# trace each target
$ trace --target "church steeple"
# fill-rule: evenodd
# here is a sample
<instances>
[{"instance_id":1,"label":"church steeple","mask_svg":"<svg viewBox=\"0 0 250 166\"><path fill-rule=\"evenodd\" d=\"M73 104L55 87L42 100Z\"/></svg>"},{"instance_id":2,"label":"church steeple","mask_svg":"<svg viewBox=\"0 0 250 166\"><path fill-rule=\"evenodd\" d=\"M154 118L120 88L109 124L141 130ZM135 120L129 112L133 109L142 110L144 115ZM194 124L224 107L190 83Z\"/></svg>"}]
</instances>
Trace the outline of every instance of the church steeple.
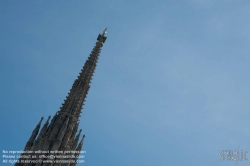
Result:
<instances>
[{"instance_id":1,"label":"church steeple","mask_svg":"<svg viewBox=\"0 0 250 166\"><path fill-rule=\"evenodd\" d=\"M77 133L79 122L79 118L90 87L91 80L93 76L102 47L105 42L107 38L105 35L107 32L107 27L103 32L103 33L98 35L97 40L93 49L91 53L85 63L78 77L74 82L72 87L60 109L54 116L51 121L49 125L48 124L49 118L43 127L40 134L39 133L39 138L35 140L39 130L41 124L42 118L37 126L32 135L25 148L25 150L38 150L49 151L53 150L68 151L72 150L81 149L85 135L84 134L80 142L77 146L81 131L81 129L77 136L74 135ZM24 164L20 163L16 163L15 166L23 166ZM38 165L43 166L43 164L39 163L35 164ZM35 142L35 144L32 143Z\"/></svg>"},{"instance_id":2,"label":"church steeple","mask_svg":"<svg viewBox=\"0 0 250 166\"><path fill-rule=\"evenodd\" d=\"M90 55L84 65L78 77L75 81L70 91L68 96L66 96L66 99L62 105L60 109L59 114L65 114L70 115L74 118L78 120L82 107L87 96L93 74L97 64L98 59L100 54L101 48L105 42L107 37L105 36L107 29L107 27L103 32L103 33L98 35L97 41Z\"/></svg>"}]
</instances>

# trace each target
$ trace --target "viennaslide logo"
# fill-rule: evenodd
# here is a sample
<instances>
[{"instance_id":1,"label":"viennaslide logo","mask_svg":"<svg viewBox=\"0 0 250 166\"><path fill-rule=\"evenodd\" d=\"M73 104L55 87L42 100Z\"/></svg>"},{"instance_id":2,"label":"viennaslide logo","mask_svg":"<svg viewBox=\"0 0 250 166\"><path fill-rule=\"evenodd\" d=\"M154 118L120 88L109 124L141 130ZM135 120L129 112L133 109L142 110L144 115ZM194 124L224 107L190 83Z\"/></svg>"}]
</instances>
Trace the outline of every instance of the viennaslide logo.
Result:
<instances>
[{"instance_id":1,"label":"viennaslide logo","mask_svg":"<svg viewBox=\"0 0 250 166\"><path fill-rule=\"evenodd\" d=\"M223 161L235 161L237 166L238 162L239 161L248 161L247 156L248 151L246 150L240 150L240 146L235 150L220 150L220 159Z\"/></svg>"}]
</instances>

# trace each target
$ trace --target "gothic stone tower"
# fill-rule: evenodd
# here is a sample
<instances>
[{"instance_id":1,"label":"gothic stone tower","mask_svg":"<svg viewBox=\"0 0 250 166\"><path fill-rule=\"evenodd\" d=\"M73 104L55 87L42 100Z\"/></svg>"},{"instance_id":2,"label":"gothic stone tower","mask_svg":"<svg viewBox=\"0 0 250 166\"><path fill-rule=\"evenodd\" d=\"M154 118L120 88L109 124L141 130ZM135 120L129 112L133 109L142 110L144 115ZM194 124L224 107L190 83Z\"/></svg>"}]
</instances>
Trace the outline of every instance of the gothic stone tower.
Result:
<instances>
[{"instance_id":1,"label":"gothic stone tower","mask_svg":"<svg viewBox=\"0 0 250 166\"><path fill-rule=\"evenodd\" d=\"M82 146L85 135L83 135L79 143L78 143L82 129L77 133L79 123L79 119L83 105L89 90L92 77L97 64L98 59L101 49L107 37L105 36L107 28L98 36L96 44L93 49L90 55L84 65L78 77L74 82L72 87L60 109L54 116L49 123L50 115L40 131L39 130L43 119L43 116L40 121L36 127L33 131L25 147L23 155L27 155L26 151L37 151L41 150L43 155L50 155L47 153L44 154L45 151L49 152L52 151L81 151ZM37 158L32 160L40 160L40 163L25 163L32 159L20 158L18 162L14 166L75 166L75 163L47 163L53 160L46 158ZM78 155L80 154L72 153L70 155ZM26 161L24 164L21 160ZM28 155L35 154L33 153Z\"/></svg>"}]
</instances>

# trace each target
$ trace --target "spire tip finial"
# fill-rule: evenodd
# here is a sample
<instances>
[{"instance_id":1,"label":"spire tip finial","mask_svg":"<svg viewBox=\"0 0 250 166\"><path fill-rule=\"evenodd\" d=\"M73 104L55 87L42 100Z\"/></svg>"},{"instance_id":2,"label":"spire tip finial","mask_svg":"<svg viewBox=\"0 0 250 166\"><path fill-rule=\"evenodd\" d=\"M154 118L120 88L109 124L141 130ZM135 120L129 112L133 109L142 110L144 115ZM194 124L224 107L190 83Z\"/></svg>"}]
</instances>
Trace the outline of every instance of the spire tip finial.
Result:
<instances>
[{"instance_id":1,"label":"spire tip finial","mask_svg":"<svg viewBox=\"0 0 250 166\"><path fill-rule=\"evenodd\" d=\"M104 30L102 35L105 35L107 32L107 26Z\"/></svg>"}]
</instances>

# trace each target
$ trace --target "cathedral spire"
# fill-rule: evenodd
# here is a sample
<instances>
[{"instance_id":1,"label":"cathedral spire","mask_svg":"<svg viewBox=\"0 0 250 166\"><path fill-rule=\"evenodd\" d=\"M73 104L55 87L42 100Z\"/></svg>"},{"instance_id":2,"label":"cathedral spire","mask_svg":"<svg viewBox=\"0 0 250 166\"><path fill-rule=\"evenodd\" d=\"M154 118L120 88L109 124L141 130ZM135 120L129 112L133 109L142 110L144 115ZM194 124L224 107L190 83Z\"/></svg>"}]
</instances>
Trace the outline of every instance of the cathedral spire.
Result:
<instances>
[{"instance_id":1,"label":"cathedral spire","mask_svg":"<svg viewBox=\"0 0 250 166\"><path fill-rule=\"evenodd\" d=\"M65 114L65 113L72 116L78 120L82 107L87 96L93 74L97 64L98 59L100 54L101 48L105 42L107 37L104 35L108 32L106 27L102 34L98 34L97 41L92 51L84 65L78 77L75 81L70 91L68 96L67 96L65 101L60 109L59 114Z\"/></svg>"},{"instance_id":2,"label":"cathedral spire","mask_svg":"<svg viewBox=\"0 0 250 166\"><path fill-rule=\"evenodd\" d=\"M81 129L77 135L76 134L79 124L79 118L90 87L91 80L93 76L101 50L101 49L107 38L105 35L107 32L107 28L105 28L102 34L98 35L96 43L84 65L77 79L75 80L71 89L59 110L55 113L49 125L50 116L44 125L38 137L37 136L43 119L42 117L40 121L34 130L30 138L25 147L25 150L30 150L31 146L33 150L40 150L48 152L55 150L65 151L76 150L74 149L81 150L83 142L85 136L84 134L79 144L77 145L81 133ZM16 163L16 166L23 166L23 163ZM35 165L39 165L43 166L47 164L38 163ZM42 155L48 155L47 153ZM45 158L40 160L46 160ZM71 163L70 165L76 165Z\"/></svg>"}]
</instances>

